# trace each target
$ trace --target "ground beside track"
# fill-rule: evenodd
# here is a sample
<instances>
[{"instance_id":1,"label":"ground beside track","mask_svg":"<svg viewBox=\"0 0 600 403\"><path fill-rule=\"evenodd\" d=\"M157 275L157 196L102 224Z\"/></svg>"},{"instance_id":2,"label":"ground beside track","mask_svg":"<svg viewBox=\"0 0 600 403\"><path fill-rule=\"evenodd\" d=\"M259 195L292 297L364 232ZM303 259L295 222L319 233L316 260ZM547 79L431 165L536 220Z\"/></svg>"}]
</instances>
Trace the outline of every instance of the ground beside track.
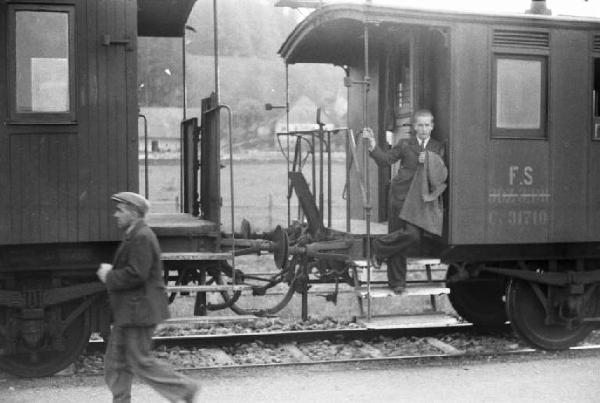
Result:
<instances>
[{"instance_id":1,"label":"ground beside track","mask_svg":"<svg viewBox=\"0 0 600 403\"><path fill-rule=\"evenodd\" d=\"M485 356L470 358L456 357L415 362L373 362L358 364L332 364L306 367L302 366L246 369L233 368L206 371L194 371L189 374L203 386L202 402L263 402L267 403L334 402L520 402L596 402L600 393L600 385L597 381L600 352L587 352L540 353L535 355ZM11 403L33 403L110 402L110 395L100 376L77 376L28 380L9 378L0 380L0 401ZM162 398L145 385L135 383L132 403L141 402L148 403L163 402Z\"/></svg>"}]
</instances>

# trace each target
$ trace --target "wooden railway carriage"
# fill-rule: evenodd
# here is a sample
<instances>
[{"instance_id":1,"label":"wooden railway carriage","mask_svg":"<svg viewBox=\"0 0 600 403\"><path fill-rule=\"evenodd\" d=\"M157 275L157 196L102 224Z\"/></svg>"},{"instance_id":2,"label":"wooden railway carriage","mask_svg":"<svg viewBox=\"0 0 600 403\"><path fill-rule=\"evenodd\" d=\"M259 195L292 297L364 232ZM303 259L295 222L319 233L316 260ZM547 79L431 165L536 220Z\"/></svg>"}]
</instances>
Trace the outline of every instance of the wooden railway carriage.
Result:
<instances>
[{"instance_id":1,"label":"wooden railway carriage","mask_svg":"<svg viewBox=\"0 0 600 403\"><path fill-rule=\"evenodd\" d=\"M509 320L519 335L534 346L552 349L567 347L583 339L599 319L600 243L600 106L600 21L538 14L488 15L378 6L369 1L364 4L337 4L319 8L297 26L279 50L286 63L328 63L343 67L349 76L348 125L357 133L365 125L375 129L381 145L386 139L386 131L397 131L415 109L430 108L435 116L434 137L446 143L449 169L449 189L445 197L445 221L442 242L433 252L450 265L448 277L452 302L457 311L476 324L502 324L506 319L504 297ZM387 213L387 186L391 170L371 167L373 215L384 221ZM360 197L353 196L355 214L361 213ZM540 1L531 8L546 11ZM505 295L504 281L509 280Z\"/></svg>"},{"instance_id":2,"label":"wooden railway carriage","mask_svg":"<svg viewBox=\"0 0 600 403\"><path fill-rule=\"evenodd\" d=\"M493 324L505 322L504 286L507 278L506 311L518 335L533 345L551 349L568 347L584 338L600 315L600 214L596 208L600 201L600 84L600 22L540 15L492 16L381 7L369 5L330 5L314 12L294 29L279 51L287 63L330 63L345 67L349 89L349 126L357 131L366 125L375 129L382 144L388 130L398 132L412 111L426 106L436 115L434 136L447 144L450 185L445 199L446 217L443 236L427 251L449 263L450 298L457 311L473 323ZM0 122L0 304L0 368L25 377L52 374L70 364L86 345L93 330L107 335L110 321L104 286L94 277L99 262L110 261L119 237L112 219L111 193L138 189L137 36L181 36L194 0L0 0ZM296 291L302 292L305 317L309 274L316 271L319 282L357 282L350 272L357 258L368 257L368 237L333 230L324 226L322 192L316 205L315 150L320 148L323 168L323 132L309 134L313 142L320 137L322 147L313 147L312 194L301 172L290 172L290 179L308 221L266 234L252 234L247 224L238 235L220 233L220 124L218 96L203 100L201 117L183 121L183 213L147 217L160 241L171 291L197 291L195 315L205 314L208 309L232 308L237 313L271 314L284 307ZM249 273L239 278L226 261L234 255L272 251L278 271L264 279ZM236 303L243 288L261 296L274 286L288 287L281 300L270 308L245 309ZM388 170L371 168L374 214L381 220L386 219ZM362 209L355 182L350 187L352 209L357 216ZM223 303L207 304L205 291L222 291Z\"/></svg>"},{"instance_id":3,"label":"wooden railway carriage","mask_svg":"<svg viewBox=\"0 0 600 403\"><path fill-rule=\"evenodd\" d=\"M109 317L103 285L94 277L99 262L110 262L119 238L112 215L111 193L126 190L138 191L138 169L137 36L182 36L186 20L195 0L1 0L0 5L0 122L0 287L0 368L25 376L44 376L60 370L74 360L86 344L92 331L108 332ZM149 217L166 251L214 250L218 229L217 223L198 219L189 214ZM213 188L212 198L220 196Z\"/></svg>"}]
</instances>

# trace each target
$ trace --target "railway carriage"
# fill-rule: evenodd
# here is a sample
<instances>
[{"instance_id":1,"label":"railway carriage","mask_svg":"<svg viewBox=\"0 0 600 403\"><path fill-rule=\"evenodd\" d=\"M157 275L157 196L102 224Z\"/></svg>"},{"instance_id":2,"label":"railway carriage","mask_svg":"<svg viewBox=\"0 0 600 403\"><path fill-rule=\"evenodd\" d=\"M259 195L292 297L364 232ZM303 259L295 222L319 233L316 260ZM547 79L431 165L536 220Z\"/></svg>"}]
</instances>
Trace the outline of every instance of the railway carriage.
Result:
<instances>
[{"instance_id":1,"label":"railway carriage","mask_svg":"<svg viewBox=\"0 0 600 403\"><path fill-rule=\"evenodd\" d=\"M0 368L22 376L44 376L58 371L72 362L87 344L92 331L108 334L110 321L105 291L94 275L98 263L110 261L120 237L113 222L110 195L121 190L138 190L139 165L138 160L137 36L181 37L194 0L101 0L21 1L1 0L0 5L0 51L2 55L0 66L0 201ZM166 252L203 250L214 251L219 232L218 221L201 220L191 214L151 215L149 221L156 231Z\"/></svg>"},{"instance_id":2,"label":"railway carriage","mask_svg":"<svg viewBox=\"0 0 600 403\"><path fill-rule=\"evenodd\" d=\"M452 304L461 315L476 324L501 324L508 318L516 332L531 345L548 349L565 348L582 340L599 320L600 240L600 164L599 118L600 48L600 20L553 16L542 1L533 1L529 12L517 15L491 15L379 6L373 3L328 5L317 10L298 25L279 50L286 63L325 63L340 66L347 73L349 126L356 132L367 126L374 129L381 145L391 133L397 140L412 111L423 108L432 109L435 119L434 137L446 143L449 169L449 187L444 201L445 217L443 237L428 252L450 265L447 280ZM386 219L390 168L377 168L371 161L370 175L373 215L381 220ZM361 214L361 204L354 202L354 215Z\"/></svg>"},{"instance_id":3,"label":"railway carriage","mask_svg":"<svg viewBox=\"0 0 600 403\"><path fill-rule=\"evenodd\" d=\"M348 128L337 132L356 133L364 126L373 127L383 143L387 131L400 133L412 110L429 107L436 116L435 136L447 144L450 179L443 236L428 243L421 252L449 264L450 299L457 311L475 324L503 324L508 317L519 335L534 346L552 349L566 348L586 337L599 314L600 253L600 184L595 177L600 171L600 105L600 25L599 21L538 15L497 16L363 5L335 5L319 8L295 28L279 50L286 63L328 63L343 67L348 87ZM4 60L0 65L0 289L0 368L20 376L44 376L59 371L73 361L87 344L92 331L108 336L110 319L103 285L94 276L99 262L110 261L119 237L112 221L110 195L121 190L139 191L137 69L138 36L181 37L194 0L0 0L0 47ZM254 234L246 222L239 233L224 233L221 228L220 149L220 113L225 107L214 94L203 101L201 116L182 121L182 213L149 215L148 221L159 237L172 298L179 292L197 292L194 315L205 315L208 309L232 308L238 314L269 315L284 307L296 291L303 294L304 309L310 281L356 283L353 269L357 259L369 257L369 235L334 230L324 223L323 158L332 131L307 133L312 140L313 174L309 184L293 163L288 194L296 192L306 220L265 234ZM358 218L367 209L379 221L387 220L387 185L391 170L368 168L367 199L359 179L349 177L348 212ZM235 268L235 255L272 252L278 272L260 280ZM286 287L280 302L262 309L244 309L238 302L243 289L260 296L275 286ZM362 145L353 146L354 136L348 136L348 154L356 169ZM210 305L206 298L206 292L221 292L223 303ZM316 155L320 148L320 179L315 178Z\"/></svg>"}]
</instances>

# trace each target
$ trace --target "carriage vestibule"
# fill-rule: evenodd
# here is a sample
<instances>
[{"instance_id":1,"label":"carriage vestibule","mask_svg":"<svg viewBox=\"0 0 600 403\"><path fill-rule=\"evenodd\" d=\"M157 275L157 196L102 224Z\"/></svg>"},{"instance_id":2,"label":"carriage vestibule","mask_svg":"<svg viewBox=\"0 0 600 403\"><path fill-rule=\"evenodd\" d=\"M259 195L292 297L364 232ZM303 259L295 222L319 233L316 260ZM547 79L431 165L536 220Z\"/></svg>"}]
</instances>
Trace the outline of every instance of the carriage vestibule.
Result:
<instances>
[{"instance_id":1,"label":"carriage vestibule","mask_svg":"<svg viewBox=\"0 0 600 403\"><path fill-rule=\"evenodd\" d=\"M373 74L376 78L379 103L378 114L379 144L392 146L401 140L411 136L411 116L416 110L424 108L430 109L435 117L435 128L432 136L443 142L447 142L450 130L450 63L448 30L423 26L392 25L383 27L373 32L374 51L372 53L378 68ZM377 168L378 198L378 210L376 214L379 220L387 220L387 184L397 170L397 166Z\"/></svg>"}]
</instances>

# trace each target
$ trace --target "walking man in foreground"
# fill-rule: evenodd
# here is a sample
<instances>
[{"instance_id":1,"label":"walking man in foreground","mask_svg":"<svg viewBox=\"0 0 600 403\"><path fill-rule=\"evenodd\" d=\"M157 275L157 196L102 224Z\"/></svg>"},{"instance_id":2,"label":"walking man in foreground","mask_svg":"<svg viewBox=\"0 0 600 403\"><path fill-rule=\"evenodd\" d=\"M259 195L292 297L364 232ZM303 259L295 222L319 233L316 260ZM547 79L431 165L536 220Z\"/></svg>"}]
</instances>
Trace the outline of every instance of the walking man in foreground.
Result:
<instances>
[{"instance_id":1,"label":"walking man in foreground","mask_svg":"<svg viewBox=\"0 0 600 403\"><path fill-rule=\"evenodd\" d=\"M118 403L130 402L132 381L134 374L171 402L193 402L199 391L199 386L190 378L177 373L166 364L162 363L151 356L152 335L156 325L169 317L167 296L165 290L159 244L154 232L144 223L144 218L149 208L149 202L139 194L128 192L113 194L112 199L117 203L114 215L118 228L124 232L124 237L116 252L112 265L103 262L97 272L99 279L106 284L113 316L113 325L105 357L105 380L113 395L113 402Z\"/></svg>"}]
</instances>

